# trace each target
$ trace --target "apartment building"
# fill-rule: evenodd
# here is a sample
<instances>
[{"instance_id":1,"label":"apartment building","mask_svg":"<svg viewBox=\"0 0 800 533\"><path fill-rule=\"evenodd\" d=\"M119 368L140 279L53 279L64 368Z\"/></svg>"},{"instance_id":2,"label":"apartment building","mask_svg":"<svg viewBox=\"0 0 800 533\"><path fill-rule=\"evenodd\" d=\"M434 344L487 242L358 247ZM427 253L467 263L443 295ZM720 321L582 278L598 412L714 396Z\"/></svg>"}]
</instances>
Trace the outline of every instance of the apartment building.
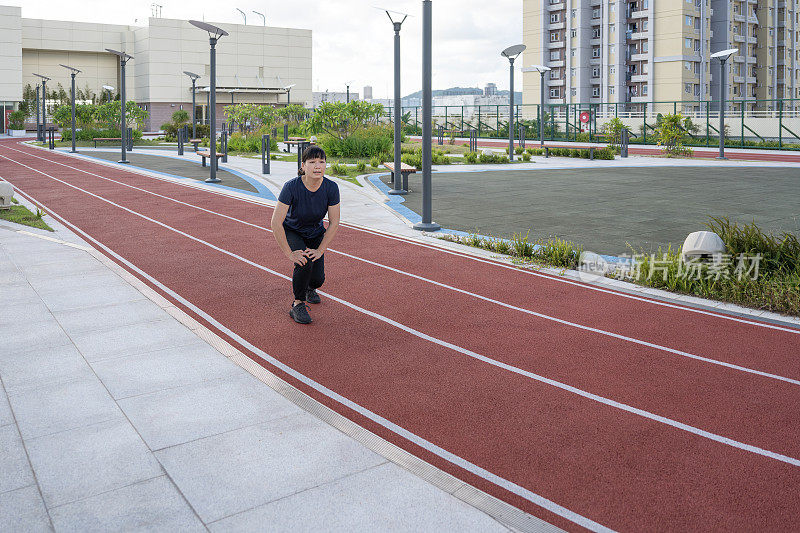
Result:
<instances>
[{"instance_id":1,"label":"apartment building","mask_svg":"<svg viewBox=\"0 0 800 533\"><path fill-rule=\"evenodd\" d=\"M676 102L682 112L705 111L705 102L716 99L719 91L719 62L710 58L712 52L732 48L740 49L727 63L729 109L751 109L769 107L766 103L750 102L755 99L793 98L800 96L800 53L794 49L800 35L799 0L523 0L523 40L527 47L521 66L540 64L552 68L545 75L545 102L551 104L615 103L618 111L644 111L648 102ZM540 81L538 72L526 72L523 77L524 104L534 104L540 102Z\"/></svg>"}]
</instances>

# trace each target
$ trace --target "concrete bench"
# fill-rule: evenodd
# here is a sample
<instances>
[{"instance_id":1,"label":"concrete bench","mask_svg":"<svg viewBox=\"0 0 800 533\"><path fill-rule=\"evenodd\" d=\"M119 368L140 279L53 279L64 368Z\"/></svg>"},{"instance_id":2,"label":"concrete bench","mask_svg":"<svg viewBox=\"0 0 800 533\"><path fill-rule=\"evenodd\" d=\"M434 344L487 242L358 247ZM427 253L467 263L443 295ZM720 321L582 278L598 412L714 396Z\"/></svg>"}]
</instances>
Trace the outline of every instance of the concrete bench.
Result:
<instances>
[{"instance_id":1,"label":"concrete bench","mask_svg":"<svg viewBox=\"0 0 800 533\"><path fill-rule=\"evenodd\" d=\"M0 209L10 209L14 205L12 201L14 194L14 190L12 185L4 180L0 180Z\"/></svg>"},{"instance_id":2,"label":"concrete bench","mask_svg":"<svg viewBox=\"0 0 800 533\"><path fill-rule=\"evenodd\" d=\"M408 178L409 174L418 172L417 171L416 167L401 162L400 170L402 177L402 190L409 191L408 182ZM394 176L395 167L393 162L386 162L382 165L393 173Z\"/></svg>"}]
</instances>

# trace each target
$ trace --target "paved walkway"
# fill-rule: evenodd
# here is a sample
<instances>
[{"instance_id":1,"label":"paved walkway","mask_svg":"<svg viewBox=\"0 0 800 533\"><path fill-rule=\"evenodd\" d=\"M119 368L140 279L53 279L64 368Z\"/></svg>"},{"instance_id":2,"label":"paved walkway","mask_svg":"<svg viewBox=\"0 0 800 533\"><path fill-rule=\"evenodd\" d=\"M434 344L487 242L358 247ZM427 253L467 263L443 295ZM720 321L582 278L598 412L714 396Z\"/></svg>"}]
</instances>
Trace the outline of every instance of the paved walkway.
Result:
<instances>
[{"instance_id":1,"label":"paved walkway","mask_svg":"<svg viewBox=\"0 0 800 533\"><path fill-rule=\"evenodd\" d=\"M480 494L451 477L448 492L429 483L364 444L387 453L378 438L357 440L345 434L354 429L328 413L309 413L313 402L291 401L257 379L258 369L224 342L53 221L57 232L51 233L0 222L0 333L3 347L0 364L0 531L97 531L145 529L167 531L256 531L265 529L289 531L428 530L508 531L507 527L464 501ZM547 525L517 512L504 516L502 505L497 515L528 530L549 529Z\"/></svg>"}]
</instances>

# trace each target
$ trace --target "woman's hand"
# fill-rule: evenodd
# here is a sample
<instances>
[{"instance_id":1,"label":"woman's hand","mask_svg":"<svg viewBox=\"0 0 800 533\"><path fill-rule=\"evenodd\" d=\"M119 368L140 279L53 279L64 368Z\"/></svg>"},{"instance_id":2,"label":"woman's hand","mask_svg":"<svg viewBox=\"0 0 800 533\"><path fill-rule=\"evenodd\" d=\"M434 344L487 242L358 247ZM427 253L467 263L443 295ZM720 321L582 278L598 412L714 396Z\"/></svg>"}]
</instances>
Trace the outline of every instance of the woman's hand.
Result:
<instances>
[{"instance_id":1,"label":"woman's hand","mask_svg":"<svg viewBox=\"0 0 800 533\"><path fill-rule=\"evenodd\" d=\"M306 265L307 260L306 255L306 251L300 250L292 250L288 257L295 264L302 266Z\"/></svg>"},{"instance_id":2,"label":"woman's hand","mask_svg":"<svg viewBox=\"0 0 800 533\"><path fill-rule=\"evenodd\" d=\"M315 261L322 257L324 251L322 251L318 249L312 249L308 248L303 252L305 256L309 258L313 261Z\"/></svg>"}]
</instances>

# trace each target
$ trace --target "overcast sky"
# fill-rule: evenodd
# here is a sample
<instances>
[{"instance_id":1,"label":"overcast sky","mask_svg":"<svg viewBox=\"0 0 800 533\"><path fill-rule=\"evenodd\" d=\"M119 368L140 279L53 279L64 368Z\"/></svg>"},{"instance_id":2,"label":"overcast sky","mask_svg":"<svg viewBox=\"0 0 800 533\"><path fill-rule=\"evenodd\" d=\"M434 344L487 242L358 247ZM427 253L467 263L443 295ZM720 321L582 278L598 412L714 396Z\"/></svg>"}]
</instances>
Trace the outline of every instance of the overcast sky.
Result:
<instances>
[{"instance_id":1,"label":"overcast sky","mask_svg":"<svg viewBox=\"0 0 800 533\"><path fill-rule=\"evenodd\" d=\"M411 14L401 30L403 96L421 88L421 0L232 0L156 0L162 5L161 14L163 18L187 19L194 18L212 22L241 24L243 19L236 7L246 12L248 24L261 25L261 17L252 12L257 10L267 16L267 25L311 29L313 33L313 90L345 91L345 82L352 81L351 90L361 94L364 85L372 85L375 98L390 98L393 90L393 30L386 14L372 7L378 5ZM508 61L500 56L501 49L522 42L522 0L433 0L433 89L443 89L454 86L483 88L487 82L495 82L500 89L508 89ZM22 6L22 17L118 24L144 25L151 14L151 0L0 0L1 4ZM521 76L517 70L516 89L521 92Z\"/></svg>"}]
</instances>

